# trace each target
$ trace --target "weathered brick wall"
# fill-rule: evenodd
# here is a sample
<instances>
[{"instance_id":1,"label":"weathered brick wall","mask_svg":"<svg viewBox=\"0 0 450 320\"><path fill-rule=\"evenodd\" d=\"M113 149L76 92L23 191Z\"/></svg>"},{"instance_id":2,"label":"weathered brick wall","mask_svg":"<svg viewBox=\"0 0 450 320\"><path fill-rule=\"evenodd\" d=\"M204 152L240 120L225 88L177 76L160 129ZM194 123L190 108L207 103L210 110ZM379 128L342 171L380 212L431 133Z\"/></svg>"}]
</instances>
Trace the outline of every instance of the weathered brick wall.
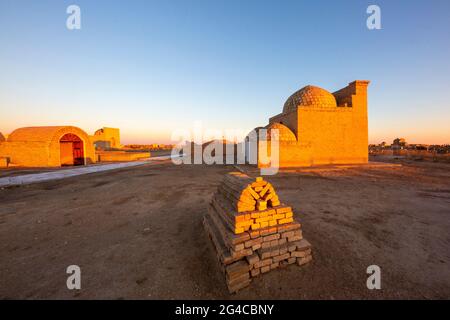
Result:
<instances>
[{"instance_id":1,"label":"weathered brick wall","mask_svg":"<svg viewBox=\"0 0 450 320\"><path fill-rule=\"evenodd\" d=\"M364 163L368 161L368 153L367 134L359 123L361 121L351 108L328 110L309 109L305 108L299 108L298 112L299 122L299 129L298 136L300 141L311 146L311 165L324 164L351 163Z\"/></svg>"},{"instance_id":2,"label":"weathered brick wall","mask_svg":"<svg viewBox=\"0 0 450 320\"><path fill-rule=\"evenodd\" d=\"M8 167L9 161L9 159L5 157L0 157L0 168L4 168Z\"/></svg>"},{"instance_id":3,"label":"weathered brick wall","mask_svg":"<svg viewBox=\"0 0 450 320\"><path fill-rule=\"evenodd\" d=\"M120 142L120 130L116 128L110 128L104 127L104 128L97 130L93 136L91 136L91 138L94 144L100 141L100 145L106 146L105 145L109 146L109 148L121 148L122 146Z\"/></svg>"},{"instance_id":4,"label":"weathered brick wall","mask_svg":"<svg viewBox=\"0 0 450 320\"><path fill-rule=\"evenodd\" d=\"M0 144L0 157L6 157L10 159L10 163L16 165L31 167L44 167L49 166L49 157L48 148L49 144L45 142L38 142L33 141L29 142L4 142Z\"/></svg>"},{"instance_id":5,"label":"weathered brick wall","mask_svg":"<svg viewBox=\"0 0 450 320\"><path fill-rule=\"evenodd\" d=\"M313 165L313 159L311 151L311 146L307 144L302 144L298 142L279 142L279 168L288 167L309 166ZM272 156L272 152L270 143L265 145L264 141L259 141L258 146L258 150L259 154L258 159L258 167L268 167L268 162L265 158L264 154L267 154L269 158ZM267 152L265 151L267 148Z\"/></svg>"}]
</instances>

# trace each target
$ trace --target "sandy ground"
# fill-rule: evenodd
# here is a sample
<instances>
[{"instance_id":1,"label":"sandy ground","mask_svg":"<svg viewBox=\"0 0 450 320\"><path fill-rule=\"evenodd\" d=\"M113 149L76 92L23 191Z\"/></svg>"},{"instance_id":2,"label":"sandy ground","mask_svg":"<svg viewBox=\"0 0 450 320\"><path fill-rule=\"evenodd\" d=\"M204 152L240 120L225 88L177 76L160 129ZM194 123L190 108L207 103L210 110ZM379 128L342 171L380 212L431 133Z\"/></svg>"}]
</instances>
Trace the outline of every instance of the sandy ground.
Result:
<instances>
[{"instance_id":1,"label":"sandy ground","mask_svg":"<svg viewBox=\"0 0 450 320\"><path fill-rule=\"evenodd\" d=\"M225 172L236 170L228 166L176 166L169 163L150 165L76 177L58 181L0 189L0 298L76 298L140 299L205 298L269 299L408 298L450 298L450 165L408 162L401 167L385 168L357 168L341 170L327 169L281 173L268 179L277 189L283 201L292 205L298 218L303 224L304 235L313 245L314 262L305 267L292 266L274 271L253 281L251 285L235 295L228 295L223 277L218 268L210 241L202 228L201 219L214 190ZM66 288L66 267L72 264L80 265L82 272L82 290L77 293ZM368 290L366 286L366 267L373 264L380 265L382 273L382 290Z\"/></svg>"}]
</instances>

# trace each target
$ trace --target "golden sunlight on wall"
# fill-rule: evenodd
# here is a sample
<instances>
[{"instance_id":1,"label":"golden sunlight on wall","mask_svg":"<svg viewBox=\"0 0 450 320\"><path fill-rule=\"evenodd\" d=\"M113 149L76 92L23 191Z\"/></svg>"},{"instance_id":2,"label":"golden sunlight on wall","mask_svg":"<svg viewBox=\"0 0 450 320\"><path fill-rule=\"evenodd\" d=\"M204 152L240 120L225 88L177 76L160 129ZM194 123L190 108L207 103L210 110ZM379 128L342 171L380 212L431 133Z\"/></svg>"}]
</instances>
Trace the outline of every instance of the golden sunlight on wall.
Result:
<instances>
[{"instance_id":1,"label":"golden sunlight on wall","mask_svg":"<svg viewBox=\"0 0 450 320\"><path fill-rule=\"evenodd\" d=\"M279 167L309 166L323 164L368 163L368 129L367 106L367 89L369 81L358 80L351 83L346 87L333 93L327 91L319 87L307 86L299 90L289 97L284 105L282 113L270 118L267 128L269 133L272 128L280 129L279 152ZM261 153L263 148L258 148L258 163L260 167L264 166L260 160L264 158Z\"/></svg>"}]
</instances>

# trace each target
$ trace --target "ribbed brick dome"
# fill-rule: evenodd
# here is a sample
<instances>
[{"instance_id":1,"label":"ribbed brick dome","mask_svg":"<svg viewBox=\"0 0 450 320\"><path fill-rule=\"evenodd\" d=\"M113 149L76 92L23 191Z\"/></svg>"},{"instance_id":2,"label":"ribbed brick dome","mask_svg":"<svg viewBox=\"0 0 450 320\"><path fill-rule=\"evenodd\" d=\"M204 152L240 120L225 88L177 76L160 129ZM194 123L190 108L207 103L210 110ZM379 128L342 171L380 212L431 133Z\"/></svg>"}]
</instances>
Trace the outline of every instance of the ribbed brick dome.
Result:
<instances>
[{"instance_id":1,"label":"ribbed brick dome","mask_svg":"<svg viewBox=\"0 0 450 320\"><path fill-rule=\"evenodd\" d=\"M48 142L57 141L59 144L59 139L67 133L71 133L76 135L83 139L84 141L89 142L89 136L82 130L76 127L72 126L45 126L41 127L28 127L20 128L15 130L9 135L8 140L10 142L28 142L32 141L37 142Z\"/></svg>"},{"instance_id":2,"label":"ribbed brick dome","mask_svg":"<svg viewBox=\"0 0 450 320\"><path fill-rule=\"evenodd\" d=\"M296 137L294 133L286 126L280 123L271 123L267 128L267 140L271 140L271 132L274 128L278 130L278 140L281 141L296 141Z\"/></svg>"},{"instance_id":3,"label":"ribbed brick dome","mask_svg":"<svg viewBox=\"0 0 450 320\"><path fill-rule=\"evenodd\" d=\"M291 95L286 101L283 108L283 113L287 113L293 111L302 106L309 107L328 108L337 107L336 98L329 92L319 87L308 85Z\"/></svg>"}]
</instances>

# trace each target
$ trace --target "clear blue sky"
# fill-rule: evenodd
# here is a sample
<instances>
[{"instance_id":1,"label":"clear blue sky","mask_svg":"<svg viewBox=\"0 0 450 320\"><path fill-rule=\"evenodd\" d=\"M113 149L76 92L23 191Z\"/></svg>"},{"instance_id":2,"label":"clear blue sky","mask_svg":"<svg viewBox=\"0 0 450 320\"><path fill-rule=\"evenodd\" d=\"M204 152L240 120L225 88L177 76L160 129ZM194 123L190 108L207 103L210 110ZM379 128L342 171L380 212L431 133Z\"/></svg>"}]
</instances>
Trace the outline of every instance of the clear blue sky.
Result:
<instances>
[{"instance_id":1,"label":"clear blue sky","mask_svg":"<svg viewBox=\"0 0 450 320\"><path fill-rule=\"evenodd\" d=\"M172 130L181 127L191 128L196 120L202 121L205 127L250 129L267 123L269 117L281 112L284 101L294 91L308 84L318 85L330 91L343 87L355 79L372 80L369 90L369 142L391 141L398 136L405 137L409 142L450 143L450 1L349 1L251 1L247 0L163 1L60 1L38 1L0 0L0 132L7 133L20 126L69 124L79 126L90 133L102 126L120 127L125 143L169 142ZM66 27L66 7L75 3L81 7L81 30L70 31ZM381 8L382 30L367 30L366 25L368 4L377 4Z\"/></svg>"}]
</instances>

